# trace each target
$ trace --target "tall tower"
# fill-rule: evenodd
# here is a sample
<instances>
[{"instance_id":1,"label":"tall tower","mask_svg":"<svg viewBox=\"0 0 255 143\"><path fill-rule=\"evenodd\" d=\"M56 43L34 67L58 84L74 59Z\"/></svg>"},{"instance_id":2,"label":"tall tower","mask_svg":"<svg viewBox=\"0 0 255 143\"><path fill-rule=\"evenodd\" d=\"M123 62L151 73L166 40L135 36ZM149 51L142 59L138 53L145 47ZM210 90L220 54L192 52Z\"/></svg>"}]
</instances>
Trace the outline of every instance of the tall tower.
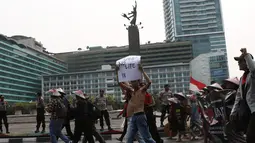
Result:
<instances>
[{"instance_id":1,"label":"tall tower","mask_svg":"<svg viewBox=\"0 0 255 143\"><path fill-rule=\"evenodd\" d=\"M194 58L202 54L212 52L216 52L214 51L225 53L225 54L227 60L227 55L225 37L224 29L221 10L221 5L220 0L163 0L164 13L165 25L165 30L166 38L167 42L180 41L192 41L193 55ZM228 66L226 66L226 63L221 63L216 60L214 65L218 68L220 67L226 71L221 78L228 76ZM214 72L212 66L210 71Z\"/></svg>"},{"instance_id":2,"label":"tall tower","mask_svg":"<svg viewBox=\"0 0 255 143\"><path fill-rule=\"evenodd\" d=\"M226 47L221 10L220 0L163 0L164 9L165 25L165 32L167 41L186 40L193 42L193 56L195 57L201 54L209 52L213 49L222 49L222 51L226 52Z\"/></svg>"}]
</instances>

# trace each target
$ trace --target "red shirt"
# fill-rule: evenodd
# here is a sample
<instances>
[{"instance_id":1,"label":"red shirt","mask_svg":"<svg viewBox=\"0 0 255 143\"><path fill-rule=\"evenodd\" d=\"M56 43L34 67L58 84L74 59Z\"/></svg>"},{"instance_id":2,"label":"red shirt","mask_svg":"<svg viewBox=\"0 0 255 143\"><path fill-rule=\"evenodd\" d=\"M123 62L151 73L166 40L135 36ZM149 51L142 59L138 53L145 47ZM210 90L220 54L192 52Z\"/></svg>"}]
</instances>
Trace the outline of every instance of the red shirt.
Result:
<instances>
[{"instance_id":1,"label":"red shirt","mask_svg":"<svg viewBox=\"0 0 255 143\"><path fill-rule=\"evenodd\" d=\"M152 102L152 96L147 92L146 92L144 104L147 105L148 105L152 104L153 100Z\"/></svg>"}]
</instances>

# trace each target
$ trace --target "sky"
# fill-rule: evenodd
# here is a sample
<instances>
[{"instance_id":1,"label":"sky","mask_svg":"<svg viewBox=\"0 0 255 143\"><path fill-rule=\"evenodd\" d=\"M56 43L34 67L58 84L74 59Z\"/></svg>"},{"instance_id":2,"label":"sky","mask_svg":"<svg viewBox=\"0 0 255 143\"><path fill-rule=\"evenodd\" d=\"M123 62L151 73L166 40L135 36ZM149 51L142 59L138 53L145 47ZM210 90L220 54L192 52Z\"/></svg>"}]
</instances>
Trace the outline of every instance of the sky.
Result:
<instances>
[{"instance_id":1,"label":"sky","mask_svg":"<svg viewBox=\"0 0 255 143\"><path fill-rule=\"evenodd\" d=\"M128 33L123 24L128 24L128 21L121 16L122 13L126 13L131 11L135 0L49 0L7 0L5 1L1 1L0 10L0 33L8 36L17 35L23 35L36 38L36 40L41 42L48 51L56 53L63 52L74 51L79 48L86 49L87 46L120 46L128 44ZM244 0L240 1L236 0L221 0L224 25L227 47L230 75L232 77L240 77L243 73L239 71L237 63L233 59L234 56L240 56L240 48L246 47L249 53L255 54L255 45L253 33L255 33L255 0ZM137 22L142 22L143 29L140 30L140 43L143 44L148 41L155 42L161 42L165 40L164 18L163 9L163 0L137 0L138 6L138 17Z\"/></svg>"}]
</instances>

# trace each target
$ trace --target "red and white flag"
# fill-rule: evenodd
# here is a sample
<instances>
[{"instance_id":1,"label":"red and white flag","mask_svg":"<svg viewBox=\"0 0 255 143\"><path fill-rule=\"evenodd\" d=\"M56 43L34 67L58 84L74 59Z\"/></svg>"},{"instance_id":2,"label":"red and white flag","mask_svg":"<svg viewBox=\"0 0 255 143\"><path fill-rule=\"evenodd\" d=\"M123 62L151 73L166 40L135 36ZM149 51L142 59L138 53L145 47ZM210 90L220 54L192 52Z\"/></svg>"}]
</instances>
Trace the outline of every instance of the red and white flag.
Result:
<instances>
[{"instance_id":1,"label":"red and white flag","mask_svg":"<svg viewBox=\"0 0 255 143\"><path fill-rule=\"evenodd\" d=\"M206 88L206 84L203 83L197 80L195 80L191 75L190 78L190 85L189 90L194 91L198 91L204 88L205 86Z\"/></svg>"}]
</instances>

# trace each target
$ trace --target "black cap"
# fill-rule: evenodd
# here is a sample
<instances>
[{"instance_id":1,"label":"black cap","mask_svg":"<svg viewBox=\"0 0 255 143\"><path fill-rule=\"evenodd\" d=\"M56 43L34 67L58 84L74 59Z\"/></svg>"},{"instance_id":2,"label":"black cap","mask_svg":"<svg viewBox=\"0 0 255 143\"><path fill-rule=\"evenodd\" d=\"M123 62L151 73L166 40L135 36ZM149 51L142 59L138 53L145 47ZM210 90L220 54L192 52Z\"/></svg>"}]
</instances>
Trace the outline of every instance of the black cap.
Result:
<instances>
[{"instance_id":1,"label":"black cap","mask_svg":"<svg viewBox=\"0 0 255 143\"><path fill-rule=\"evenodd\" d=\"M169 87L169 84L165 84L164 87L165 88Z\"/></svg>"}]
</instances>

